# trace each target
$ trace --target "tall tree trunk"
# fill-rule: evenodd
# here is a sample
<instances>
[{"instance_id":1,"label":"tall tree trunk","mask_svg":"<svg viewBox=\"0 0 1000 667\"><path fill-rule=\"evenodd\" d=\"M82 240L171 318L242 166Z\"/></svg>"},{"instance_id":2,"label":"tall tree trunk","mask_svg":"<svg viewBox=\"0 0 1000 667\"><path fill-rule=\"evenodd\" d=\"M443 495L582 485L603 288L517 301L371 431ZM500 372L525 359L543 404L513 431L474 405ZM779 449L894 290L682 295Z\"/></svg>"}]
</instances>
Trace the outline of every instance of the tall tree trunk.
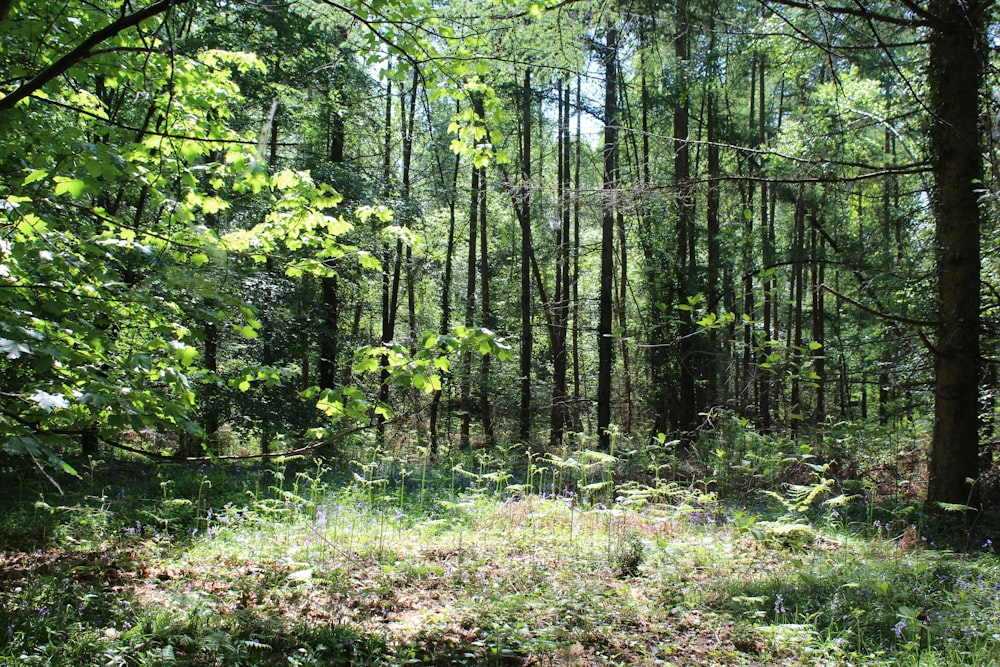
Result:
<instances>
[{"instance_id":1,"label":"tall tree trunk","mask_svg":"<svg viewBox=\"0 0 1000 667\"><path fill-rule=\"evenodd\" d=\"M573 312L572 343L573 405L571 420L575 430L582 431L579 407L581 396L580 347L581 313L579 292L580 272L580 234L581 212L580 196L581 188L581 140L582 110L581 97L582 77L578 75L576 87L576 130L574 160L572 217L573 215L572 286L572 308Z\"/></svg>"},{"instance_id":2,"label":"tall tree trunk","mask_svg":"<svg viewBox=\"0 0 1000 667\"><path fill-rule=\"evenodd\" d=\"M495 329L495 324L491 301L490 286L490 272L487 227L487 193L486 172L484 168L480 175L479 191L480 261L479 265L480 277L481 309L482 326L489 329ZM489 448L496 447L496 442L491 391L491 355L482 355L480 370L479 387L479 411L481 415L486 443Z\"/></svg>"},{"instance_id":3,"label":"tall tree trunk","mask_svg":"<svg viewBox=\"0 0 1000 667\"><path fill-rule=\"evenodd\" d=\"M531 71L529 67L524 72L521 103L520 154L521 176L518 195L515 204L521 229L520 286L520 327L521 345L519 361L520 387L519 424L519 442L527 444L531 438L532 408L532 394L531 369L533 350L533 340L531 298L531 273L530 258L533 253L533 244L531 231L531 140L532 102Z\"/></svg>"},{"instance_id":4,"label":"tall tree trunk","mask_svg":"<svg viewBox=\"0 0 1000 667\"><path fill-rule=\"evenodd\" d=\"M455 155L449 183L446 179L443 165L439 154L435 154L438 174L442 186L447 187L449 216L445 261L445 267L443 283L441 290L441 311L440 330L441 334L447 334L451 326L451 291L453 282L456 218L456 205L457 186L460 163L460 157ZM431 404L429 419L430 439L430 450L432 455L437 455L439 448L438 420L443 390L434 393Z\"/></svg>"},{"instance_id":5,"label":"tall tree trunk","mask_svg":"<svg viewBox=\"0 0 1000 667\"><path fill-rule=\"evenodd\" d=\"M382 274L381 309L381 332L380 341L383 346L390 345L394 336L395 318L395 300L393 296L393 284L392 277L394 273L398 276L399 264L399 255L401 251L401 243L397 242L396 252L392 255L386 246L384 262L393 268L392 272L384 266ZM392 82L388 81L386 91L386 100L384 124L383 169L383 193L388 194L390 189L392 158L392 109L393 105ZM389 401L389 379L388 358L383 356L380 361L380 382L378 396L378 402L382 405L387 405ZM385 439L385 417L380 411L376 416L376 438L381 444ZM398 289L398 277L394 280Z\"/></svg>"},{"instance_id":6,"label":"tall tree trunk","mask_svg":"<svg viewBox=\"0 0 1000 667\"><path fill-rule=\"evenodd\" d=\"M806 207L804 185L800 183L795 205L792 255L793 260L791 282L789 288L792 313L789 319L790 325L788 352L788 359L791 366L791 389L788 408L789 427L793 436L797 434L805 411L803 406L801 389L803 377L806 371L806 361L803 336L803 309L805 265L805 229Z\"/></svg>"},{"instance_id":7,"label":"tall tree trunk","mask_svg":"<svg viewBox=\"0 0 1000 667\"><path fill-rule=\"evenodd\" d=\"M688 306L688 297L693 296L692 279L696 272L693 259L694 233L694 193L690 182L691 168L689 136L690 92L686 77L683 73L678 76L678 88L675 92L673 128L674 152L674 181L678 194L676 263L678 267L677 276L677 299L680 306ZM696 386L696 360L693 342L695 333L692 321L692 310L688 307L680 310L679 340L680 367L677 428L682 433L691 433L695 427L698 412ZM675 7L675 21L674 50L683 72L690 58L689 21L687 0L677 0Z\"/></svg>"},{"instance_id":8,"label":"tall tree trunk","mask_svg":"<svg viewBox=\"0 0 1000 667\"><path fill-rule=\"evenodd\" d=\"M619 180L617 160L618 141L617 68L618 37L617 28L609 21L606 27L606 42L604 47L605 97L604 111L605 115L603 156L602 221L598 341L597 429L600 449L608 451L611 447L611 409L613 350L613 314L614 238Z\"/></svg>"},{"instance_id":9,"label":"tall tree trunk","mask_svg":"<svg viewBox=\"0 0 1000 667\"><path fill-rule=\"evenodd\" d=\"M718 139L718 122L716 106L717 102L714 90L710 90L707 95L706 110L707 161L708 181L706 198L707 254L706 294L710 314L717 315L722 301L720 282L721 255L720 192L721 166ZM709 350L711 357L705 369L707 382L707 397L708 407L718 405L721 397L719 359L723 358L720 349L719 330L714 327L709 330ZM714 54L714 31L710 26L713 36L711 49Z\"/></svg>"},{"instance_id":10,"label":"tall tree trunk","mask_svg":"<svg viewBox=\"0 0 1000 667\"><path fill-rule=\"evenodd\" d=\"M751 184L743 194L743 213L744 223L742 245L742 255L743 279L742 292L743 298L742 311L744 318L740 380L737 387L740 409L743 414L751 413L755 418L758 416L756 394L757 383L756 378L758 369L753 365L755 307L753 276L751 269L753 265L754 232L753 209L755 189ZM758 70L757 63L760 54L754 54L751 63L749 122L751 128L756 125L756 91L759 84L757 77ZM751 165L750 171L760 170Z\"/></svg>"},{"instance_id":11,"label":"tall tree trunk","mask_svg":"<svg viewBox=\"0 0 1000 667\"><path fill-rule=\"evenodd\" d=\"M669 433L671 422L672 387L675 383L670 380L670 367L673 360L672 350L667 344L669 329L668 307L670 287L669 281L676 271L670 266L665 233L656 222L650 203L652 158L650 139L652 133L649 118L652 101L648 83L646 58L648 35L647 21L639 20L640 122L641 148L636 150L638 162L637 169L641 176L640 191L637 201L640 246L643 254L643 276L647 293L652 303L647 314L648 365L650 370L649 406L654 416L653 434Z\"/></svg>"},{"instance_id":12,"label":"tall tree trunk","mask_svg":"<svg viewBox=\"0 0 1000 667\"><path fill-rule=\"evenodd\" d=\"M825 348L825 305L824 298L825 266L823 248L824 240L819 233L818 207L814 205L811 212L811 250L810 255L812 259L811 282L812 314L812 339L818 346L812 352L812 365L815 376L815 400L813 420L817 425L826 418L825 394L826 376L825 360L827 352Z\"/></svg>"},{"instance_id":13,"label":"tall tree trunk","mask_svg":"<svg viewBox=\"0 0 1000 667\"><path fill-rule=\"evenodd\" d=\"M979 333L980 311L980 226L979 191L982 186L983 166L978 123L987 44L984 38L984 12L990 3L979 0L934 0L928 5L940 22L930 34L928 70L934 114L931 135L933 151L932 166L935 182L933 199L936 227L939 327L935 353L935 418L929 465L928 503L976 504L976 484L979 476L979 376L981 363Z\"/></svg>"},{"instance_id":14,"label":"tall tree trunk","mask_svg":"<svg viewBox=\"0 0 1000 667\"><path fill-rule=\"evenodd\" d=\"M465 305L464 325L469 328L473 327L476 310L477 258L477 238L479 223L481 188L485 168L474 167L471 174L469 216L469 235L467 261L466 301ZM460 436L460 448L467 449L471 446L471 427L472 397L471 393L472 373L472 351L464 351L462 357L462 377L460 389L460 396L462 416ZM481 98L473 98L473 109L477 115L482 116L483 107Z\"/></svg>"},{"instance_id":15,"label":"tall tree trunk","mask_svg":"<svg viewBox=\"0 0 1000 667\"><path fill-rule=\"evenodd\" d=\"M766 271L761 275L763 296L763 338L758 354L758 363L761 369L758 376L758 426L764 432L769 432L772 427L772 374L764 364L768 362L769 347L773 334L774 283L773 274ZM772 267L774 262L773 221L769 215L769 205L770 201L768 183L762 179L760 186L760 198L759 205L762 240L762 262L765 269ZM766 57L760 54L757 61L758 67L758 137L761 144L765 142L766 136L765 85Z\"/></svg>"},{"instance_id":16,"label":"tall tree trunk","mask_svg":"<svg viewBox=\"0 0 1000 667\"><path fill-rule=\"evenodd\" d=\"M318 377L319 386L326 389L336 387L338 380L338 359L340 351L339 323L341 306L337 276L325 276L320 279L321 289L323 327L319 347ZM335 164L344 163L346 139L344 123L340 114L334 114L330 128L329 151L329 161ZM303 357L308 358L308 346Z\"/></svg>"},{"instance_id":17,"label":"tall tree trunk","mask_svg":"<svg viewBox=\"0 0 1000 667\"><path fill-rule=\"evenodd\" d=\"M556 240L556 278L552 312L553 326L551 332L553 363L553 387L550 420L550 446L555 449L561 447L567 419L567 332L569 312L570 216L569 203L570 173L569 110L569 83L558 82L557 87L558 94L557 127L557 217Z\"/></svg>"},{"instance_id":18,"label":"tall tree trunk","mask_svg":"<svg viewBox=\"0 0 1000 667\"><path fill-rule=\"evenodd\" d=\"M411 193L411 179L415 121L419 79L418 72L414 71L408 99L405 106L401 106L405 114L403 119L401 197L405 211L404 222L407 227L411 227L416 221ZM406 244L405 259L407 294L408 331L411 351L415 351L417 341L416 300L413 249L412 244Z\"/></svg>"}]
</instances>

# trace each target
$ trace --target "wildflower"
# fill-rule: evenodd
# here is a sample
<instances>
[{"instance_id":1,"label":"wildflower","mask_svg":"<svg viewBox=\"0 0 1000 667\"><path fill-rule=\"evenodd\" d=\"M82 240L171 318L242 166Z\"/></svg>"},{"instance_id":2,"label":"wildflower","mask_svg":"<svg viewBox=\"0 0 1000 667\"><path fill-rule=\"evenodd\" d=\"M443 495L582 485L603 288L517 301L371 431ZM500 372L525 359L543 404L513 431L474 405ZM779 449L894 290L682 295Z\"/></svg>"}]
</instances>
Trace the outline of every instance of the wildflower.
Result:
<instances>
[{"instance_id":1,"label":"wildflower","mask_svg":"<svg viewBox=\"0 0 1000 667\"><path fill-rule=\"evenodd\" d=\"M775 599L774 608L774 614L783 614L788 613L783 603L783 597L781 594L777 594Z\"/></svg>"},{"instance_id":2,"label":"wildflower","mask_svg":"<svg viewBox=\"0 0 1000 667\"><path fill-rule=\"evenodd\" d=\"M983 544L982 547L984 549L989 549L992 547L993 543L991 539L987 538Z\"/></svg>"},{"instance_id":3,"label":"wildflower","mask_svg":"<svg viewBox=\"0 0 1000 667\"><path fill-rule=\"evenodd\" d=\"M893 631L897 638L901 638L904 630L907 626L906 619L900 619L900 621L893 627Z\"/></svg>"}]
</instances>

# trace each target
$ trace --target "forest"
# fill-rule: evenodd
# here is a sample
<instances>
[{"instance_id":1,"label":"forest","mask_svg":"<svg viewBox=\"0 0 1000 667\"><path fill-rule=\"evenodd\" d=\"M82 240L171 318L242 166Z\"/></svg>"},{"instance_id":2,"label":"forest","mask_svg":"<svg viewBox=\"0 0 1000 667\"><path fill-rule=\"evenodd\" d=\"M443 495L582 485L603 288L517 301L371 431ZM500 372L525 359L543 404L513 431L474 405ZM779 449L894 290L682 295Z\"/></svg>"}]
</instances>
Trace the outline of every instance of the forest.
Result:
<instances>
[{"instance_id":1,"label":"forest","mask_svg":"<svg viewBox=\"0 0 1000 667\"><path fill-rule=\"evenodd\" d=\"M992 163L1000 156L1000 13L991 0L108 0L0 0L0 601L0 665L980 665L1000 663L1000 562L991 537L1000 537L1000 267L991 242L1000 220Z\"/></svg>"}]
</instances>

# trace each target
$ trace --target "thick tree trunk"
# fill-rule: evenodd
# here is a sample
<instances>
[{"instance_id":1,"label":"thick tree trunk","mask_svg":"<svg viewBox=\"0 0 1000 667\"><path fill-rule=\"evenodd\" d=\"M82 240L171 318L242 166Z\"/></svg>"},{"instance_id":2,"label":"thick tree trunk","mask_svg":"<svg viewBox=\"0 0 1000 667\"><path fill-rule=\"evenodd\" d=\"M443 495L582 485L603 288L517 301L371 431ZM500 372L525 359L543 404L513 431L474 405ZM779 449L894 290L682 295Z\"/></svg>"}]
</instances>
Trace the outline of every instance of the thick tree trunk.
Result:
<instances>
[{"instance_id":1,"label":"thick tree trunk","mask_svg":"<svg viewBox=\"0 0 1000 667\"><path fill-rule=\"evenodd\" d=\"M935 353L935 421L929 466L928 503L976 504L976 484L979 476L979 391L980 356L979 335L980 309L980 228L979 191L982 186L983 169L978 123L986 44L983 35L984 2L973 0L961 3L948 0L936 0L929 5L940 22L931 33L928 70L931 87L933 170L935 181L933 200L936 224L939 319L939 330Z\"/></svg>"}]
</instances>

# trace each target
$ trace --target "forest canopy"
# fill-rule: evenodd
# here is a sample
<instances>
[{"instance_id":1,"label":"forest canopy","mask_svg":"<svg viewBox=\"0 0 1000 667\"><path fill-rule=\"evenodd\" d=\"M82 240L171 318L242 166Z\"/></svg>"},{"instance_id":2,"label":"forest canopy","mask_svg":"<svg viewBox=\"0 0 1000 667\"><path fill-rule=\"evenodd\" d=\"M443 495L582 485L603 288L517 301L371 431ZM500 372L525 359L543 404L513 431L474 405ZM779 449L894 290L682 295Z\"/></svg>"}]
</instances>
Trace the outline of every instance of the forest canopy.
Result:
<instances>
[{"instance_id":1,"label":"forest canopy","mask_svg":"<svg viewBox=\"0 0 1000 667\"><path fill-rule=\"evenodd\" d=\"M748 465L733 442L733 428L782 442L807 443L846 474L866 457L926 456L928 473L916 485L932 505L947 508L997 504L995 405L998 290L991 240L995 224L996 13L989 0L826 3L729 0L613 3L572 0L425 3L418 0L252 2L213 0L93 3L3 0L0 4L0 434L3 456L29 459L56 485L76 460L113 446L172 460L317 452L348 436L440 453L511 445L552 453L579 439L595 449L658 447L697 467Z\"/></svg>"}]
</instances>

